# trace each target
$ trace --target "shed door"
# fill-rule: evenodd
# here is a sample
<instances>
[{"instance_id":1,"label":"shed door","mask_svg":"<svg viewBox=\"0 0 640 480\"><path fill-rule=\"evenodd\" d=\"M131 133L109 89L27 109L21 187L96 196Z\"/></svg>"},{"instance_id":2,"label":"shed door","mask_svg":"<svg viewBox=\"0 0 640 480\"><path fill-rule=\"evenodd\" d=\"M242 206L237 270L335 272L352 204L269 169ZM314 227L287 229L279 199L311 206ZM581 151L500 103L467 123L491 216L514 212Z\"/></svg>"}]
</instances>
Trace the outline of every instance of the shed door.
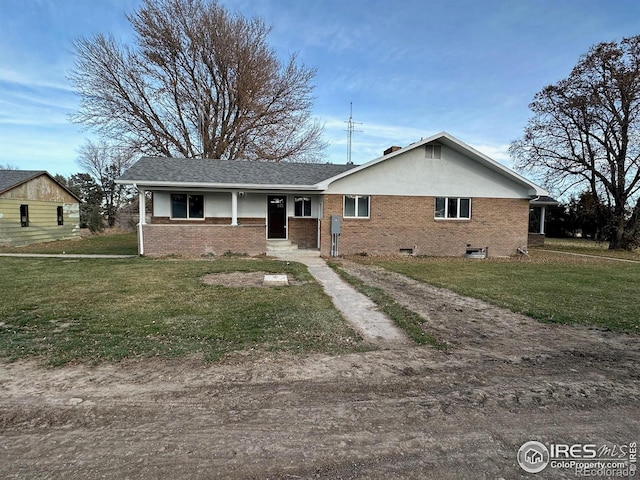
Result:
<instances>
[{"instance_id":1,"label":"shed door","mask_svg":"<svg viewBox=\"0 0 640 480\"><path fill-rule=\"evenodd\" d=\"M268 196L268 238L273 239L286 239L286 196Z\"/></svg>"}]
</instances>

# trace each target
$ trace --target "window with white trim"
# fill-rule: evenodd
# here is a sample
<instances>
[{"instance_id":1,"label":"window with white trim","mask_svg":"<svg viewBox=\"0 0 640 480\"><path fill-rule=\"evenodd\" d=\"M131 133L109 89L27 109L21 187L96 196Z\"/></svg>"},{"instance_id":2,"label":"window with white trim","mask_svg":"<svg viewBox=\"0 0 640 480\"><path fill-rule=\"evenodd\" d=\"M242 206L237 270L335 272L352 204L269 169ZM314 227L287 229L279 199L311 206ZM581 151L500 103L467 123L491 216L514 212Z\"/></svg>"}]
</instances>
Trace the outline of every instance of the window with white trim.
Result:
<instances>
[{"instance_id":1,"label":"window with white trim","mask_svg":"<svg viewBox=\"0 0 640 480\"><path fill-rule=\"evenodd\" d=\"M369 218L370 202L370 196L366 195L344 195L344 218Z\"/></svg>"},{"instance_id":2,"label":"window with white trim","mask_svg":"<svg viewBox=\"0 0 640 480\"><path fill-rule=\"evenodd\" d=\"M311 217L311 198L309 197L296 196L294 199L294 217Z\"/></svg>"},{"instance_id":3,"label":"window with white trim","mask_svg":"<svg viewBox=\"0 0 640 480\"><path fill-rule=\"evenodd\" d=\"M471 198L441 197L437 197L435 204L435 212L434 217L437 219L463 219L467 220L471 218Z\"/></svg>"},{"instance_id":4,"label":"window with white trim","mask_svg":"<svg viewBox=\"0 0 640 480\"><path fill-rule=\"evenodd\" d=\"M176 219L204 219L204 195L176 194L171 194L171 218Z\"/></svg>"}]
</instances>

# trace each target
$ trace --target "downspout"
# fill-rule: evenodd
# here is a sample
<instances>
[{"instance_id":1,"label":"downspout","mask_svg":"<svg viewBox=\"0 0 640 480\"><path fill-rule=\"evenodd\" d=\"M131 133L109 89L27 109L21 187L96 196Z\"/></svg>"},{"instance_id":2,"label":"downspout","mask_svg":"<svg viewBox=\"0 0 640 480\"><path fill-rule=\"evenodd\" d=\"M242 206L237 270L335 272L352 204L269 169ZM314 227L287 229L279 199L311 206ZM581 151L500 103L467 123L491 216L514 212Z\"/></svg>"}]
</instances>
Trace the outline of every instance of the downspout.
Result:
<instances>
[{"instance_id":1,"label":"downspout","mask_svg":"<svg viewBox=\"0 0 640 480\"><path fill-rule=\"evenodd\" d=\"M232 191L231 194L231 208L232 212L231 225L233 226L237 226L238 224L238 192L236 191Z\"/></svg>"},{"instance_id":2,"label":"downspout","mask_svg":"<svg viewBox=\"0 0 640 480\"><path fill-rule=\"evenodd\" d=\"M139 211L138 234L138 245L139 255L142 256L144 255L144 244L143 229L143 225L145 221L146 213L145 196L143 190L139 189L136 183L132 185L138 190L139 198Z\"/></svg>"},{"instance_id":3,"label":"downspout","mask_svg":"<svg viewBox=\"0 0 640 480\"><path fill-rule=\"evenodd\" d=\"M321 249L321 221L323 214L324 199L324 195L321 195L318 207L317 220L317 247L320 251Z\"/></svg>"}]
</instances>

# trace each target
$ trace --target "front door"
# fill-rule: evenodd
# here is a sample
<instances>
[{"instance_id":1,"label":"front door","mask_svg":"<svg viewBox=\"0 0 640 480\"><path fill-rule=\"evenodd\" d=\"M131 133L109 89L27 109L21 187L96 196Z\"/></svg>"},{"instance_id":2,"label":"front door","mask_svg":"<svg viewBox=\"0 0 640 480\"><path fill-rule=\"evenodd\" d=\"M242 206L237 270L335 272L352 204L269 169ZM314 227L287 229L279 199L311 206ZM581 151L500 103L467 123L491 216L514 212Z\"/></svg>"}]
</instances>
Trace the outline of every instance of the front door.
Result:
<instances>
[{"instance_id":1,"label":"front door","mask_svg":"<svg viewBox=\"0 0 640 480\"><path fill-rule=\"evenodd\" d=\"M286 239L286 218L287 220L286 211L286 196L267 196L268 204L268 239Z\"/></svg>"}]
</instances>

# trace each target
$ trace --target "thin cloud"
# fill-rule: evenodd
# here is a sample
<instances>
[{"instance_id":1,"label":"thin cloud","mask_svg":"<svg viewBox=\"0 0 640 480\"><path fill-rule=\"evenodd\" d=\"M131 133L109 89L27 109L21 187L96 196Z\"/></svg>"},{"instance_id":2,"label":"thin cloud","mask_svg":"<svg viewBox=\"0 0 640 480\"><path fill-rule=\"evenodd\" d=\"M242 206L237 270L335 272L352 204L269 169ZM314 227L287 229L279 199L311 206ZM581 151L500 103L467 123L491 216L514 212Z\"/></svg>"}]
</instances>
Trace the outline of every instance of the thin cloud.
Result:
<instances>
[{"instance_id":1,"label":"thin cloud","mask_svg":"<svg viewBox=\"0 0 640 480\"><path fill-rule=\"evenodd\" d=\"M0 82L6 82L23 88L40 89L42 88L55 90L58 92L74 93L75 91L68 82L58 82L42 79L37 76L27 75L22 72L0 68Z\"/></svg>"}]
</instances>

